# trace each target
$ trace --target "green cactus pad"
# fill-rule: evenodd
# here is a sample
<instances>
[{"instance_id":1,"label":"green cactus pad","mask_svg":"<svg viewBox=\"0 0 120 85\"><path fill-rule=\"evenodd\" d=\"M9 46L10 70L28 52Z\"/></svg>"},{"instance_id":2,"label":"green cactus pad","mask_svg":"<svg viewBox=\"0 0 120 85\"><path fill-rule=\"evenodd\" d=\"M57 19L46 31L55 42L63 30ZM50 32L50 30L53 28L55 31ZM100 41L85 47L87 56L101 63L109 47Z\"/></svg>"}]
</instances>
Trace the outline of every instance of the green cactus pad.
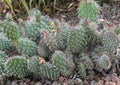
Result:
<instances>
[{"instance_id":1,"label":"green cactus pad","mask_svg":"<svg viewBox=\"0 0 120 85\"><path fill-rule=\"evenodd\" d=\"M80 62L82 62L86 70L92 70L94 67L92 60L89 58L89 54L82 53L81 55L80 53Z\"/></svg>"},{"instance_id":2,"label":"green cactus pad","mask_svg":"<svg viewBox=\"0 0 120 85\"><path fill-rule=\"evenodd\" d=\"M2 26L3 26L3 31L9 39L14 40L12 41L17 41L19 37L19 28L17 24L15 22L11 21L5 21Z\"/></svg>"},{"instance_id":3,"label":"green cactus pad","mask_svg":"<svg viewBox=\"0 0 120 85\"><path fill-rule=\"evenodd\" d=\"M39 67L40 65L39 61L39 57L38 56L34 56L30 59L29 64L29 68L30 72L33 72L35 74L39 74Z\"/></svg>"},{"instance_id":4,"label":"green cactus pad","mask_svg":"<svg viewBox=\"0 0 120 85\"><path fill-rule=\"evenodd\" d=\"M67 41L67 44L71 51L71 52L76 53L80 53L84 51L85 50L87 41L86 38L87 37L84 29L80 28L75 28L77 29L73 29L71 32Z\"/></svg>"},{"instance_id":5,"label":"green cactus pad","mask_svg":"<svg viewBox=\"0 0 120 85\"><path fill-rule=\"evenodd\" d=\"M22 56L13 56L13 57L7 60L5 64L5 70L8 75L12 76L12 75L22 78L20 77L25 77L28 70L28 63L26 59Z\"/></svg>"},{"instance_id":6,"label":"green cactus pad","mask_svg":"<svg viewBox=\"0 0 120 85\"><path fill-rule=\"evenodd\" d=\"M70 67L69 69L70 65L68 63L67 59L65 54L61 51L56 50L52 57L52 64L54 64L60 71L62 75L67 76L69 75L69 73Z\"/></svg>"},{"instance_id":7,"label":"green cactus pad","mask_svg":"<svg viewBox=\"0 0 120 85\"><path fill-rule=\"evenodd\" d=\"M53 65L49 63L45 63L40 65L40 69L39 69L41 74L45 77L52 80L57 80L60 75L60 73L56 66Z\"/></svg>"},{"instance_id":8,"label":"green cactus pad","mask_svg":"<svg viewBox=\"0 0 120 85\"><path fill-rule=\"evenodd\" d=\"M4 73L4 64L8 57L4 52L0 51L0 74Z\"/></svg>"},{"instance_id":9,"label":"green cactus pad","mask_svg":"<svg viewBox=\"0 0 120 85\"><path fill-rule=\"evenodd\" d=\"M83 78L86 77L86 70L82 62L80 62L76 65L77 67L76 68L77 72L81 78L82 76Z\"/></svg>"},{"instance_id":10,"label":"green cactus pad","mask_svg":"<svg viewBox=\"0 0 120 85\"><path fill-rule=\"evenodd\" d=\"M40 28L48 30L56 29L54 28L56 27L55 24L49 16L41 16L41 19L39 23L40 23Z\"/></svg>"},{"instance_id":11,"label":"green cactus pad","mask_svg":"<svg viewBox=\"0 0 120 85\"><path fill-rule=\"evenodd\" d=\"M56 39L58 49L63 50L65 50L67 47L67 39L69 34L70 28L70 26L66 24L61 24L62 26L61 25L60 30L57 34L56 38L57 40Z\"/></svg>"},{"instance_id":12,"label":"green cactus pad","mask_svg":"<svg viewBox=\"0 0 120 85\"><path fill-rule=\"evenodd\" d=\"M41 20L41 13L38 9L34 8L30 10L29 10L28 14L30 19L38 22Z\"/></svg>"},{"instance_id":13,"label":"green cactus pad","mask_svg":"<svg viewBox=\"0 0 120 85\"><path fill-rule=\"evenodd\" d=\"M48 33L48 35L46 37L45 42L51 52L53 52L57 49L57 45L56 40L53 34L52 33Z\"/></svg>"},{"instance_id":14,"label":"green cactus pad","mask_svg":"<svg viewBox=\"0 0 120 85\"><path fill-rule=\"evenodd\" d=\"M37 43L35 44L38 44L41 38L40 30L39 23L31 21L30 21L26 23L25 26L25 35L30 39L35 42Z\"/></svg>"},{"instance_id":15,"label":"green cactus pad","mask_svg":"<svg viewBox=\"0 0 120 85\"><path fill-rule=\"evenodd\" d=\"M99 37L95 31L96 30L94 30L90 28L85 28L86 33L87 37L87 43L88 47L92 46L97 45L100 41Z\"/></svg>"},{"instance_id":16,"label":"green cactus pad","mask_svg":"<svg viewBox=\"0 0 120 85\"><path fill-rule=\"evenodd\" d=\"M51 52L49 48L44 41L45 40L42 40L39 42L38 51L41 57L49 57L49 56Z\"/></svg>"},{"instance_id":17,"label":"green cactus pad","mask_svg":"<svg viewBox=\"0 0 120 85\"><path fill-rule=\"evenodd\" d=\"M96 1L90 0L85 1L87 0L84 1L83 0L80 4L78 8L78 12L80 17L90 19L92 21L97 21L99 16L99 5L96 3L94 2Z\"/></svg>"},{"instance_id":18,"label":"green cactus pad","mask_svg":"<svg viewBox=\"0 0 120 85\"><path fill-rule=\"evenodd\" d=\"M118 47L119 45L116 34L113 32L111 31L107 31L109 32L104 32L106 33L102 34L102 42L104 50L107 51L113 52L117 49L117 45Z\"/></svg>"},{"instance_id":19,"label":"green cactus pad","mask_svg":"<svg viewBox=\"0 0 120 85\"><path fill-rule=\"evenodd\" d=\"M23 55L27 56L31 56L39 54L38 53L38 51L37 46L34 42L27 38L22 38L22 37L18 39L17 47L19 52Z\"/></svg>"},{"instance_id":20,"label":"green cactus pad","mask_svg":"<svg viewBox=\"0 0 120 85\"><path fill-rule=\"evenodd\" d=\"M101 68L104 69L109 69L111 66L111 62L108 56L106 55L102 55L99 59L99 61L98 61Z\"/></svg>"},{"instance_id":21,"label":"green cactus pad","mask_svg":"<svg viewBox=\"0 0 120 85\"><path fill-rule=\"evenodd\" d=\"M12 42L2 33L0 33L0 49L1 51L5 51L10 50L13 46Z\"/></svg>"},{"instance_id":22,"label":"green cactus pad","mask_svg":"<svg viewBox=\"0 0 120 85\"><path fill-rule=\"evenodd\" d=\"M67 65L68 72L67 73L68 77L69 75L73 75L71 74L73 73L75 68L75 64L73 58L74 60L73 56L74 57L72 53L69 51L67 50L63 53L65 53L67 61L68 67Z\"/></svg>"}]
</instances>

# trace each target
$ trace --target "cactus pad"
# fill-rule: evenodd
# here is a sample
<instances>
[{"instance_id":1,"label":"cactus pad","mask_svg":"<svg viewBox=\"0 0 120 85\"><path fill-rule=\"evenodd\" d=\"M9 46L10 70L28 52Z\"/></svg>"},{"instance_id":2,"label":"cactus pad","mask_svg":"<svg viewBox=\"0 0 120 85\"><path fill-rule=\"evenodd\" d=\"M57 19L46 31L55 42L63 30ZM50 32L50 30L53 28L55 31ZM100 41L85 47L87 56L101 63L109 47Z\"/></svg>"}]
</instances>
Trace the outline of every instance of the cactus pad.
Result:
<instances>
[{"instance_id":1,"label":"cactus pad","mask_svg":"<svg viewBox=\"0 0 120 85\"><path fill-rule=\"evenodd\" d=\"M47 62L48 63L45 63L41 64L39 69L41 74L45 77L52 80L57 80L60 75L60 73L56 66L53 65Z\"/></svg>"},{"instance_id":2,"label":"cactus pad","mask_svg":"<svg viewBox=\"0 0 120 85\"><path fill-rule=\"evenodd\" d=\"M12 75L20 77L20 78L26 76L26 74L28 70L28 63L26 59L22 56L13 56L13 57L7 60L5 64L5 70L7 74L12 76Z\"/></svg>"},{"instance_id":3,"label":"cactus pad","mask_svg":"<svg viewBox=\"0 0 120 85\"><path fill-rule=\"evenodd\" d=\"M75 28L77 29L73 29L70 34L68 39L67 44L71 51L71 52L76 53L80 53L84 51L86 47L86 41L87 43L86 37L87 37L84 29L80 28Z\"/></svg>"},{"instance_id":4,"label":"cactus pad","mask_svg":"<svg viewBox=\"0 0 120 85\"><path fill-rule=\"evenodd\" d=\"M37 45L32 41L26 38L22 38L22 37L18 39L18 40L17 46L19 51L22 55L31 56L39 54L38 53L37 49Z\"/></svg>"}]
</instances>

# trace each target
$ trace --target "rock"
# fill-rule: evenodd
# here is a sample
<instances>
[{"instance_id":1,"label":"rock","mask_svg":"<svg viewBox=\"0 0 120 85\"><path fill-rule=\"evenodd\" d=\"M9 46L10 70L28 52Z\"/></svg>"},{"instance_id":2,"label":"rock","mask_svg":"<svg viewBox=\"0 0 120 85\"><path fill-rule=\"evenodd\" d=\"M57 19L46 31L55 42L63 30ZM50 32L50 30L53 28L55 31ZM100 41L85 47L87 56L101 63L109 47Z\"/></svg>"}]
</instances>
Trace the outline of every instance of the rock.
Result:
<instances>
[{"instance_id":1,"label":"rock","mask_svg":"<svg viewBox=\"0 0 120 85\"><path fill-rule=\"evenodd\" d=\"M72 79L68 79L67 83L69 84L67 85L75 85L74 80Z\"/></svg>"},{"instance_id":2,"label":"rock","mask_svg":"<svg viewBox=\"0 0 120 85\"><path fill-rule=\"evenodd\" d=\"M59 82L62 83L64 82L65 78L66 77L60 76L59 78Z\"/></svg>"},{"instance_id":3,"label":"rock","mask_svg":"<svg viewBox=\"0 0 120 85\"><path fill-rule=\"evenodd\" d=\"M21 85L28 85L30 85L25 82Z\"/></svg>"},{"instance_id":4,"label":"rock","mask_svg":"<svg viewBox=\"0 0 120 85\"><path fill-rule=\"evenodd\" d=\"M116 83L120 81L120 80L117 76L117 74L113 73L115 74L110 75L105 78L105 81L109 81L116 82Z\"/></svg>"},{"instance_id":5,"label":"rock","mask_svg":"<svg viewBox=\"0 0 120 85\"><path fill-rule=\"evenodd\" d=\"M88 81L86 80L83 81L85 82L81 85L89 85Z\"/></svg>"},{"instance_id":6,"label":"rock","mask_svg":"<svg viewBox=\"0 0 120 85\"><path fill-rule=\"evenodd\" d=\"M23 85L23 81L22 80L19 84L19 85Z\"/></svg>"},{"instance_id":7,"label":"rock","mask_svg":"<svg viewBox=\"0 0 120 85\"><path fill-rule=\"evenodd\" d=\"M53 85L57 85L60 84L56 81L55 81L51 84Z\"/></svg>"},{"instance_id":8,"label":"rock","mask_svg":"<svg viewBox=\"0 0 120 85\"><path fill-rule=\"evenodd\" d=\"M104 81L101 80L97 82L96 81L95 85L104 85Z\"/></svg>"},{"instance_id":9,"label":"rock","mask_svg":"<svg viewBox=\"0 0 120 85\"><path fill-rule=\"evenodd\" d=\"M18 85L18 83L14 81L10 84L13 85Z\"/></svg>"},{"instance_id":10,"label":"rock","mask_svg":"<svg viewBox=\"0 0 120 85\"><path fill-rule=\"evenodd\" d=\"M35 85L35 82L33 81L29 84L31 85Z\"/></svg>"},{"instance_id":11,"label":"rock","mask_svg":"<svg viewBox=\"0 0 120 85\"><path fill-rule=\"evenodd\" d=\"M35 85L44 85L40 82L36 82Z\"/></svg>"},{"instance_id":12,"label":"rock","mask_svg":"<svg viewBox=\"0 0 120 85\"><path fill-rule=\"evenodd\" d=\"M76 78L75 82L74 80L75 85L83 85L83 81L81 79L77 78Z\"/></svg>"},{"instance_id":13,"label":"rock","mask_svg":"<svg viewBox=\"0 0 120 85\"><path fill-rule=\"evenodd\" d=\"M6 83L6 85L11 85L11 82L8 80Z\"/></svg>"},{"instance_id":14,"label":"rock","mask_svg":"<svg viewBox=\"0 0 120 85\"><path fill-rule=\"evenodd\" d=\"M93 80L91 81L91 85L95 85L95 82L97 81Z\"/></svg>"},{"instance_id":15,"label":"rock","mask_svg":"<svg viewBox=\"0 0 120 85\"><path fill-rule=\"evenodd\" d=\"M61 85L70 85L66 82L65 82Z\"/></svg>"},{"instance_id":16,"label":"rock","mask_svg":"<svg viewBox=\"0 0 120 85\"><path fill-rule=\"evenodd\" d=\"M51 85L53 83L49 80L46 80L45 83L45 85Z\"/></svg>"},{"instance_id":17,"label":"rock","mask_svg":"<svg viewBox=\"0 0 120 85\"><path fill-rule=\"evenodd\" d=\"M117 85L120 85L120 79L117 83Z\"/></svg>"},{"instance_id":18,"label":"rock","mask_svg":"<svg viewBox=\"0 0 120 85\"><path fill-rule=\"evenodd\" d=\"M105 82L105 85L116 85L116 83L115 82L111 82L107 81L109 82ZM119 84L118 83L118 85L119 85Z\"/></svg>"},{"instance_id":19,"label":"rock","mask_svg":"<svg viewBox=\"0 0 120 85\"><path fill-rule=\"evenodd\" d=\"M0 81L0 85L5 85L5 82L4 81Z\"/></svg>"},{"instance_id":20,"label":"rock","mask_svg":"<svg viewBox=\"0 0 120 85\"><path fill-rule=\"evenodd\" d=\"M3 79L2 75L0 75L0 81L4 80Z\"/></svg>"}]
</instances>

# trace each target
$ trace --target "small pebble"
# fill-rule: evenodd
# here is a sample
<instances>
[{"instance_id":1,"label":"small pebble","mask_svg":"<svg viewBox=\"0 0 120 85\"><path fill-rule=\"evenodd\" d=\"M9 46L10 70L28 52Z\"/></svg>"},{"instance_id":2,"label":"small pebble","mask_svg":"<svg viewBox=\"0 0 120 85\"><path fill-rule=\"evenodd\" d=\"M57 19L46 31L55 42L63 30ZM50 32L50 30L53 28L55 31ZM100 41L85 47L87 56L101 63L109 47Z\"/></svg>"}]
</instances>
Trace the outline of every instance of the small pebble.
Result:
<instances>
[{"instance_id":1,"label":"small pebble","mask_svg":"<svg viewBox=\"0 0 120 85\"><path fill-rule=\"evenodd\" d=\"M59 78L59 82L62 83L64 82L65 78L66 77L60 76Z\"/></svg>"},{"instance_id":2,"label":"small pebble","mask_svg":"<svg viewBox=\"0 0 120 85\"><path fill-rule=\"evenodd\" d=\"M35 85L35 82L33 81L29 84L31 85Z\"/></svg>"},{"instance_id":3,"label":"small pebble","mask_svg":"<svg viewBox=\"0 0 120 85\"><path fill-rule=\"evenodd\" d=\"M18 82L17 84L14 80L11 84L12 85L18 85Z\"/></svg>"},{"instance_id":4,"label":"small pebble","mask_svg":"<svg viewBox=\"0 0 120 85\"><path fill-rule=\"evenodd\" d=\"M58 85L58 83L59 82L55 81L51 84L54 85Z\"/></svg>"},{"instance_id":5,"label":"small pebble","mask_svg":"<svg viewBox=\"0 0 120 85\"><path fill-rule=\"evenodd\" d=\"M68 83L66 82L64 82L63 85L68 85Z\"/></svg>"},{"instance_id":6,"label":"small pebble","mask_svg":"<svg viewBox=\"0 0 120 85\"><path fill-rule=\"evenodd\" d=\"M75 85L74 80L72 79L70 79L66 82L70 85Z\"/></svg>"},{"instance_id":7,"label":"small pebble","mask_svg":"<svg viewBox=\"0 0 120 85\"><path fill-rule=\"evenodd\" d=\"M51 85L53 83L49 80L46 80L45 83L45 85Z\"/></svg>"},{"instance_id":8,"label":"small pebble","mask_svg":"<svg viewBox=\"0 0 120 85\"><path fill-rule=\"evenodd\" d=\"M11 82L8 80L6 83L6 85L11 85Z\"/></svg>"},{"instance_id":9,"label":"small pebble","mask_svg":"<svg viewBox=\"0 0 120 85\"><path fill-rule=\"evenodd\" d=\"M76 78L75 82L74 80L75 85L83 85L83 81L81 79L77 78Z\"/></svg>"},{"instance_id":10,"label":"small pebble","mask_svg":"<svg viewBox=\"0 0 120 85\"><path fill-rule=\"evenodd\" d=\"M99 81L94 84L96 85L104 85L104 81L100 80Z\"/></svg>"},{"instance_id":11,"label":"small pebble","mask_svg":"<svg viewBox=\"0 0 120 85\"><path fill-rule=\"evenodd\" d=\"M40 82L36 82L35 85L42 85L42 83Z\"/></svg>"},{"instance_id":12,"label":"small pebble","mask_svg":"<svg viewBox=\"0 0 120 85\"><path fill-rule=\"evenodd\" d=\"M105 85L116 85L116 83L115 82L111 82L107 81L109 82L105 82Z\"/></svg>"}]
</instances>

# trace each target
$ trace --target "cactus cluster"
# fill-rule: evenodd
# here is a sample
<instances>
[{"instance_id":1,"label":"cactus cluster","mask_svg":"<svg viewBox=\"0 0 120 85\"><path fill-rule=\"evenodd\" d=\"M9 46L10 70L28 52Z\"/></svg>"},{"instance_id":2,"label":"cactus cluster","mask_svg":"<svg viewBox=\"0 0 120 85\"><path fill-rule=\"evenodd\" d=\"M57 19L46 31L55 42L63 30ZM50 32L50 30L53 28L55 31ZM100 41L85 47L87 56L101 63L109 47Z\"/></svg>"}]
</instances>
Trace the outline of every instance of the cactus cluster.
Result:
<instances>
[{"instance_id":1,"label":"cactus cluster","mask_svg":"<svg viewBox=\"0 0 120 85\"><path fill-rule=\"evenodd\" d=\"M92 2L88 0L86 1L82 1L81 5L79 7L79 15L85 19L84 23L82 23L86 25L71 26L66 23L62 24L64 23L59 22L58 24L50 18L41 14L38 10L34 10L27 15L29 15L28 20L31 20L29 21L25 21L25 25L16 24L12 19L5 21L4 20L0 28L0 74L6 74L9 76L16 76L20 78L22 78L31 73L37 75L42 79L43 77L52 80L58 80L60 76L69 77L76 75L80 75L76 77L88 78L88 76L95 76L93 75L96 71L99 72L106 72L109 68L113 67L111 63L116 61L113 60L118 57L114 57L114 52L118 46L117 35L114 33L116 32L106 31L98 35L95 30L91 29L90 24L91 23L88 19L92 21L97 21L98 14L98 10L97 5L93 2ZM14 46L15 47L15 51L17 51L15 55L9 55L7 52L11 50ZM117 48L117 52L119 51ZM23 24L24 22L21 21ZM33 16L32 14L33 11Z\"/></svg>"}]
</instances>

